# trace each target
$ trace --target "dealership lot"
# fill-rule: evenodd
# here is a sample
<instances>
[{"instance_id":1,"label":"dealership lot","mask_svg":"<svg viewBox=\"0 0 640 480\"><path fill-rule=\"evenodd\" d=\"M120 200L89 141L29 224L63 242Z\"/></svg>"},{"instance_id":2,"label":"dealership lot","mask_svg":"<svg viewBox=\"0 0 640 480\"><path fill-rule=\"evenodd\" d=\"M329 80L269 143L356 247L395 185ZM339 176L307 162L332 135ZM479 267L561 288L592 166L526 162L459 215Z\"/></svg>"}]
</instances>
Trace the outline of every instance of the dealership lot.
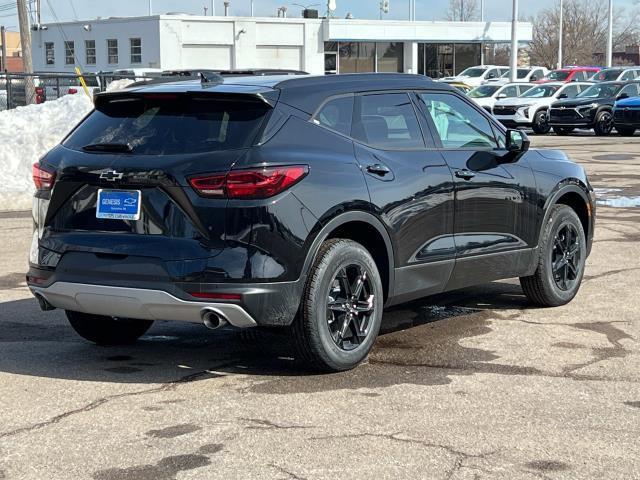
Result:
<instances>
[{"instance_id":1,"label":"dealership lot","mask_svg":"<svg viewBox=\"0 0 640 480\"><path fill-rule=\"evenodd\" d=\"M581 291L572 304L556 309L530 309L516 282L500 282L427 299L389 310L383 319L384 331L367 363L348 373L315 376L295 365L283 350L282 337L268 335L246 340L233 331L213 332L197 325L158 323L135 347L97 348L75 337L61 311L42 313L24 285L25 262L32 229L28 212L0 213L1 230L0 279L0 480L93 478L98 480L216 478L451 478L572 478L640 478L640 309L636 303L640 274L640 138L597 137L586 135L531 137L533 146L561 148L586 167L601 200L613 206L599 208L595 243Z\"/></svg>"}]
</instances>

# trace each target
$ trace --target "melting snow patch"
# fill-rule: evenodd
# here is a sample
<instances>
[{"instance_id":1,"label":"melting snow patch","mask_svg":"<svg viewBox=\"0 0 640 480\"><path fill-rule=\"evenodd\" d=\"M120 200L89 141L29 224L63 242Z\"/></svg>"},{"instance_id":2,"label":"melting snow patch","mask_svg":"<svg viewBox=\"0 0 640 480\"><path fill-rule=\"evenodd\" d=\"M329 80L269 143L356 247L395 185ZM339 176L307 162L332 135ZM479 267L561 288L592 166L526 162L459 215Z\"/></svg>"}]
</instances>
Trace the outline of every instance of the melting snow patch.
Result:
<instances>
[{"instance_id":1,"label":"melting snow patch","mask_svg":"<svg viewBox=\"0 0 640 480\"><path fill-rule=\"evenodd\" d=\"M77 123L93 109L93 102L83 94L76 95L68 95L56 100L0 112L0 210L23 210L31 208L31 199L34 189L31 177L32 164L36 162L48 151L58 144Z\"/></svg>"}]
</instances>

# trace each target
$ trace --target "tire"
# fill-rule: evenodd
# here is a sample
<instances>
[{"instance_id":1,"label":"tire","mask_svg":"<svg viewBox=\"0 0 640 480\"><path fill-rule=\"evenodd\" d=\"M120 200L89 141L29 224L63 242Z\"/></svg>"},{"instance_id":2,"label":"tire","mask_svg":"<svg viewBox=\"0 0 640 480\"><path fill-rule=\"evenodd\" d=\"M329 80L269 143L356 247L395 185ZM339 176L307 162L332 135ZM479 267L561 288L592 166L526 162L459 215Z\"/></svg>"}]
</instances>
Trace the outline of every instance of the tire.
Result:
<instances>
[{"instance_id":1,"label":"tire","mask_svg":"<svg viewBox=\"0 0 640 480\"><path fill-rule=\"evenodd\" d=\"M69 322L75 331L83 338L99 345L121 345L134 343L140 337L151 327L153 321L129 319L116 319L112 317L96 315L66 310L66 314Z\"/></svg>"},{"instance_id":2,"label":"tire","mask_svg":"<svg viewBox=\"0 0 640 480\"><path fill-rule=\"evenodd\" d=\"M537 134L546 134L550 132L551 128L549 124L549 119L547 110L539 110L534 116L532 126L533 131Z\"/></svg>"},{"instance_id":3,"label":"tire","mask_svg":"<svg viewBox=\"0 0 640 480\"><path fill-rule=\"evenodd\" d=\"M635 134L636 128L632 127L625 127L617 126L615 127L618 133L622 136L632 136Z\"/></svg>"},{"instance_id":4,"label":"tire","mask_svg":"<svg viewBox=\"0 0 640 480\"><path fill-rule=\"evenodd\" d=\"M572 300L579 290L583 275L587 252L584 230L581 222L574 210L565 205L554 205L543 230L539 244L539 255L537 269L533 275L520 278L520 283L525 294L530 301L537 305L545 307L553 307L566 304ZM575 250L574 255L563 256L561 252ZM554 263L559 266L564 263L565 267L554 271ZM576 242L574 246L570 242L572 237ZM571 235L566 234L573 231Z\"/></svg>"},{"instance_id":5,"label":"tire","mask_svg":"<svg viewBox=\"0 0 640 480\"><path fill-rule=\"evenodd\" d=\"M353 241L345 239L331 239L322 244L307 279L299 312L291 327L291 331L298 355L303 361L316 370L327 372L345 371L354 368L366 358L374 343L380 328L383 306L383 287L375 261L363 246ZM349 292L356 293L357 280L365 278L356 299L350 297ZM350 309L357 304L360 312ZM347 282L342 279L342 272L347 276ZM350 314L355 315L355 319L346 317ZM348 310L344 309L348 300ZM336 308L330 310L330 304Z\"/></svg>"},{"instance_id":6,"label":"tire","mask_svg":"<svg viewBox=\"0 0 640 480\"><path fill-rule=\"evenodd\" d=\"M558 127L554 126L553 129L555 134L559 136L565 136L571 133L576 129L572 127Z\"/></svg>"},{"instance_id":7,"label":"tire","mask_svg":"<svg viewBox=\"0 0 640 480\"><path fill-rule=\"evenodd\" d=\"M607 110L604 110L597 113L595 119L594 132L599 136L605 136L610 135L613 129L613 117L611 112Z\"/></svg>"}]
</instances>

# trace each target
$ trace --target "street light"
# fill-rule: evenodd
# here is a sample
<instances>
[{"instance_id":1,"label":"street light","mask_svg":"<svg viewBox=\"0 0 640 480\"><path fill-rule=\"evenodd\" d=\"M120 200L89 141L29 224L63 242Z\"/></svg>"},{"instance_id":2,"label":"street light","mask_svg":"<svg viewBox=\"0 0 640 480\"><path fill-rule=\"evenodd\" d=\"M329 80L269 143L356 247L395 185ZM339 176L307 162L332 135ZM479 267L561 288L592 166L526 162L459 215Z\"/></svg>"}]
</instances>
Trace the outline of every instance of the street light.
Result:
<instances>
[{"instance_id":1,"label":"street light","mask_svg":"<svg viewBox=\"0 0 640 480\"><path fill-rule=\"evenodd\" d=\"M559 28L558 53L558 61L557 68L561 70L563 63L563 57L562 59L563 50L562 52L563 46L563 0L560 0Z\"/></svg>"},{"instance_id":2,"label":"street light","mask_svg":"<svg viewBox=\"0 0 640 480\"><path fill-rule=\"evenodd\" d=\"M517 78L518 49L517 25L518 19L518 0L513 0L512 32L511 33L511 47L510 70L510 82L515 82Z\"/></svg>"},{"instance_id":3,"label":"street light","mask_svg":"<svg viewBox=\"0 0 640 480\"><path fill-rule=\"evenodd\" d=\"M613 0L609 0L608 25L608 30L607 53L607 67L612 67L613 47Z\"/></svg>"}]
</instances>

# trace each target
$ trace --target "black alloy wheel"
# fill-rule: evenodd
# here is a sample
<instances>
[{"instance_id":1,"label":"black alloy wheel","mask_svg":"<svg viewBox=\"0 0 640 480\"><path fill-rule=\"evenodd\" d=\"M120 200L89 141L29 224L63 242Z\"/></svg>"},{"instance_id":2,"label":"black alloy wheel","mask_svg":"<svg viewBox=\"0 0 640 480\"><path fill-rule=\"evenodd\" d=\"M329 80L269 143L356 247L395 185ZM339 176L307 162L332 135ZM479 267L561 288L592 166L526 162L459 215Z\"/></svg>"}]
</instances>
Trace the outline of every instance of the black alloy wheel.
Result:
<instances>
[{"instance_id":1,"label":"black alloy wheel","mask_svg":"<svg viewBox=\"0 0 640 480\"><path fill-rule=\"evenodd\" d=\"M366 338L370 331L371 320L375 312L373 288L366 270L360 264L349 264L340 269L336 274L330 285L327 300L327 322L331 336L336 345L343 350L348 351L358 347Z\"/></svg>"},{"instance_id":2,"label":"black alloy wheel","mask_svg":"<svg viewBox=\"0 0 640 480\"><path fill-rule=\"evenodd\" d=\"M580 238L576 229L572 224L567 223L561 226L554 239L554 244L552 252L552 269L554 280L559 288L564 291L568 291L574 288L575 284L579 279L579 271L581 267L582 253L580 242Z\"/></svg>"},{"instance_id":3,"label":"black alloy wheel","mask_svg":"<svg viewBox=\"0 0 640 480\"><path fill-rule=\"evenodd\" d=\"M532 127L533 131L538 134L547 134L551 129L549 122L549 116L547 110L543 110L536 112L533 122Z\"/></svg>"},{"instance_id":4,"label":"black alloy wheel","mask_svg":"<svg viewBox=\"0 0 640 480\"><path fill-rule=\"evenodd\" d=\"M597 135L602 136L609 135L612 131L614 126L613 117L611 112L605 110L600 112L596 116L594 130Z\"/></svg>"}]
</instances>

